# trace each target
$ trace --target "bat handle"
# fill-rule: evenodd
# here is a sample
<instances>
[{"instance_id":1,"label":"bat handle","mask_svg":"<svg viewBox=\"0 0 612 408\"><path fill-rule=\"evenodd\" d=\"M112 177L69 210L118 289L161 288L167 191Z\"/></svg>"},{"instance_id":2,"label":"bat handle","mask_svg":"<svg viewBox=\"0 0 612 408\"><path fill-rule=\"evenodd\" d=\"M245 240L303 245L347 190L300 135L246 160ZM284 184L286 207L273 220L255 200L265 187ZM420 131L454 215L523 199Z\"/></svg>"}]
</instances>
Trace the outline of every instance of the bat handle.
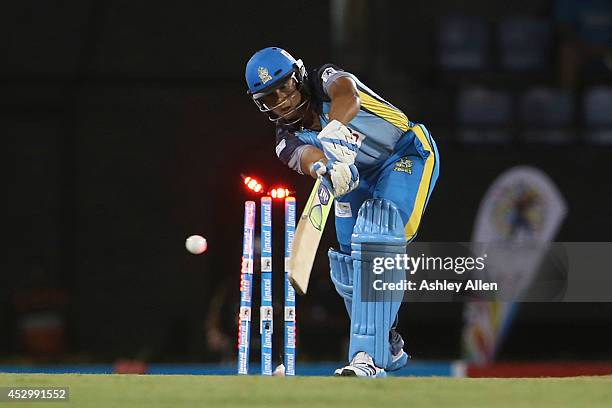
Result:
<instances>
[{"instance_id":1,"label":"bat handle","mask_svg":"<svg viewBox=\"0 0 612 408\"><path fill-rule=\"evenodd\" d=\"M322 176L327 173L327 168L325 164L321 161L316 161L318 162L313 163L311 167L312 171L311 170L311 174L313 170L318 176Z\"/></svg>"}]
</instances>

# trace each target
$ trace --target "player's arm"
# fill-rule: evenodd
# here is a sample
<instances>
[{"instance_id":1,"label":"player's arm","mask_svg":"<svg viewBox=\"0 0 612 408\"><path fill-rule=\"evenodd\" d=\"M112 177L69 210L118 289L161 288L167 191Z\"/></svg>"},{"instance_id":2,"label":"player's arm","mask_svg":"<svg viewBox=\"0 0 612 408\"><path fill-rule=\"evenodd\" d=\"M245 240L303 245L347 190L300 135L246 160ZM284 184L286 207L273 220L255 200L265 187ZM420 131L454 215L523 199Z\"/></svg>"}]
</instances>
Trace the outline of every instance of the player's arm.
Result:
<instances>
[{"instance_id":1,"label":"player's arm","mask_svg":"<svg viewBox=\"0 0 612 408\"><path fill-rule=\"evenodd\" d=\"M360 100L356 85L354 80L347 76L343 76L336 79L330 86L328 90L329 96L331 100L330 106L329 117L330 122L335 119L342 123L343 125L347 125L356 115L360 108Z\"/></svg>"},{"instance_id":2,"label":"player's arm","mask_svg":"<svg viewBox=\"0 0 612 408\"><path fill-rule=\"evenodd\" d=\"M332 81L327 88L327 93L330 99L329 122L321 131L317 137L321 143L325 156L332 161L337 161L348 164L353 164L355 160L359 148L358 141L347 126L352 119L356 116L360 108L360 100L355 82L350 76L341 76Z\"/></svg>"}]
</instances>

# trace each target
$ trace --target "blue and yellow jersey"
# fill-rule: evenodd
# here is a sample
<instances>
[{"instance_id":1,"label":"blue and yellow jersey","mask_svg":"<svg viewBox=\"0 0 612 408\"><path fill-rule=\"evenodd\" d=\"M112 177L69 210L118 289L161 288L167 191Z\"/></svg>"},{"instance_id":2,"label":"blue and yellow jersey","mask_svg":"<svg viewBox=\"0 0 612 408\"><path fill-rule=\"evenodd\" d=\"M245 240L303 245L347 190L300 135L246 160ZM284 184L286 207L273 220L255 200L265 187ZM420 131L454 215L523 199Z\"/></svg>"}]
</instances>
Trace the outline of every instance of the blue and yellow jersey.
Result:
<instances>
[{"instance_id":1,"label":"blue and yellow jersey","mask_svg":"<svg viewBox=\"0 0 612 408\"><path fill-rule=\"evenodd\" d=\"M308 82L312 100L319 113L321 127L325 127L329 121L328 115L330 107L329 87L338 78L347 76L353 79L356 84L361 103L360 110L347 126L356 137L359 148L355 163L356 167L360 170L374 168L378 165L382 165L392 154L402 154L395 150L400 146L414 145L425 159L433 149L426 134L420 131L407 117L402 111L384 99L364 84L354 75L331 64L327 64L309 73ZM319 130L304 129L282 125L278 125L276 131L276 153L280 160L291 168L300 173L305 173L300 167L300 157L303 150L308 144L323 149L317 137ZM413 139L406 142L405 138ZM402 143L398 144L401 139Z\"/></svg>"}]
</instances>

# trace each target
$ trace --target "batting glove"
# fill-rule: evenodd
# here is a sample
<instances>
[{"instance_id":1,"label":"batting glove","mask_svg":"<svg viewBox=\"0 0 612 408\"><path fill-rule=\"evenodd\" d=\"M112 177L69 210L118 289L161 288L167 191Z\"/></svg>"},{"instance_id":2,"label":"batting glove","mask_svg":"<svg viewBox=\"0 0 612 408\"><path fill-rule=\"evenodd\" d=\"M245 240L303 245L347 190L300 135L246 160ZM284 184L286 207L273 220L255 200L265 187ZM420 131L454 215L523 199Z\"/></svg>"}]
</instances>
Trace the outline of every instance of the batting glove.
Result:
<instances>
[{"instance_id":1,"label":"batting glove","mask_svg":"<svg viewBox=\"0 0 612 408\"><path fill-rule=\"evenodd\" d=\"M320 161L314 163L312 167L315 173L318 174L323 184L331 190L335 197L340 197L354 190L359 185L359 174L355 165L330 160L326 165Z\"/></svg>"},{"instance_id":2,"label":"batting glove","mask_svg":"<svg viewBox=\"0 0 612 408\"><path fill-rule=\"evenodd\" d=\"M359 147L357 143L357 139L346 126L337 120L331 120L321 131L317 137L322 144L325 156L330 160L350 164L354 164Z\"/></svg>"}]
</instances>

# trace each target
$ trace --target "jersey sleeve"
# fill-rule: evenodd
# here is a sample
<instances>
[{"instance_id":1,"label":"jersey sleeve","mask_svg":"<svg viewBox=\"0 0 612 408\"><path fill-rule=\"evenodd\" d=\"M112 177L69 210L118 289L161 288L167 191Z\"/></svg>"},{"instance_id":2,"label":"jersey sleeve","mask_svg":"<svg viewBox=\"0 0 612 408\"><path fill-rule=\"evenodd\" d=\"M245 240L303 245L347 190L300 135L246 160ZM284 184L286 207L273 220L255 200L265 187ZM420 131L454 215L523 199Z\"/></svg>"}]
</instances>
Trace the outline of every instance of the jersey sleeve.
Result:
<instances>
[{"instance_id":1,"label":"jersey sleeve","mask_svg":"<svg viewBox=\"0 0 612 408\"><path fill-rule=\"evenodd\" d=\"M329 89L331 85L337 79L341 77L352 77L352 74L333 64L325 64L316 70L315 79L314 84L315 92L321 99L329 101L330 99L329 93Z\"/></svg>"},{"instance_id":2,"label":"jersey sleeve","mask_svg":"<svg viewBox=\"0 0 612 408\"><path fill-rule=\"evenodd\" d=\"M276 154L280 161L292 169L301 174L304 174L301 168L300 163L301 156L304 150L308 145L299 140L295 133L295 131L289 128L281 126L277 126L276 133Z\"/></svg>"}]
</instances>

